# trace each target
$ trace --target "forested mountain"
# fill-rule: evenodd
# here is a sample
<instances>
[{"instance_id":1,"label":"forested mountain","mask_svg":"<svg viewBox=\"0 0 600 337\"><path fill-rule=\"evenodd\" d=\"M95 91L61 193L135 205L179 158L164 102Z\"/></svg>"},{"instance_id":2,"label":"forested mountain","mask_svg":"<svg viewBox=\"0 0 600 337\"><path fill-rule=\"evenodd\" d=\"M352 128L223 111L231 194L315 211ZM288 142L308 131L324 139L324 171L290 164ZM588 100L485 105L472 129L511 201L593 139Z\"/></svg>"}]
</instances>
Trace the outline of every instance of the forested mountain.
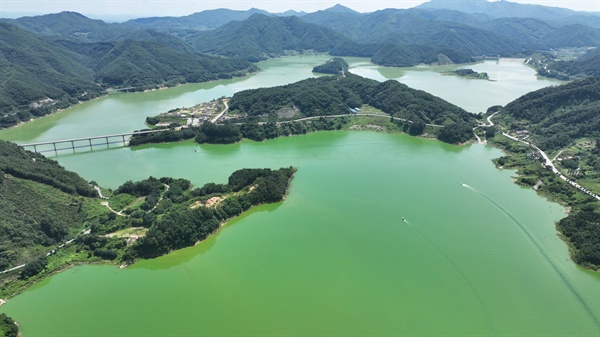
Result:
<instances>
[{"instance_id":1,"label":"forested mountain","mask_svg":"<svg viewBox=\"0 0 600 337\"><path fill-rule=\"evenodd\" d=\"M559 86L541 89L527 94L508 104L497 117L500 122L506 125L509 129L518 130L526 129L530 132L532 141L543 149L548 150L560 149L582 138L600 139L600 83L600 77L591 77Z\"/></svg>"},{"instance_id":2,"label":"forested mountain","mask_svg":"<svg viewBox=\"0 0 600 337\"><path fill-rule=\"evenodd\" d=\"M86 202L95 192L88 183L76 174L65 170L58 163L43 156L26 151L14 144L0 140L0 271L28 262L39 253L50 251L47 247L56 244L67 237L81 231L86 217L84 209Z\"/></svg>"},{"instance_id":3,"label":"forested mountain","mask_svg":"<svg viewBox=\"0 0 600 337\"><path fill-rule=\"evenodd\" d=\"M533 50L538 49L546 49L542 40L549 34L558 29L559 25L538 19L528 18L501 18L497 19L489 20L473 23L484 29L495 32L496 34L517 39L524 45Z\"/></svg>"},{"instance_id":4,"label":"forested mountain","mask_svg":"<svg viewBox=\"0 0 600 337\"><path fill-rule=\"evenodd\" d=\"M255 15L245 21L233 22L212 31L202 32L186 40L200 52L215 54L231 57L241 57L253 62L259 61L271 57L283 55L289 52L300 52L308 50L319 52L327 52L336 56L349 56L372 57L373 62L383 65L396 66L411 66L423 63L464 63L473 60L464 53L448 47L399 45L394 43L362 44L353 41L329 29L317 25L306 23L295 17L269 17L262 15ZM348 14L355 15L347 12L341 12L342 15Z\"/></svg>"},{"instance_id":5,"label":"forested mountain","mask_svg":"<svg viewBox=\"0 0 600 337\"><path fill-rule=\"evenodd\" d=\"M195 82L202 82L219 79L230 78L234 76L241 76L256 68L251 63L238 59L232 59L182 52L154 42L125 40L116 42L108 52L99 58L95 59L95 81L103 86L132 87L146 87L158 84L169 86L182 83Z\"/></svg>"},{"instance_id":6,"label":"forested mountain","mask_svg":"<svg viewBox=\"0 0 600 337\"><path fill-rule=\"evenodd\" d=\"M341 35L330 30L316 25L306 23L295 17L269 17L264 15L256 14L241 22L235 21L216 29L212 31L202 32L188 38L187 42L200 52L243 58L250 61L255 62L271 57L283 55L287 51L299 51L312 50L318 52L327 52L346 39Z\"/></svg>"},{"instance_id":7,"label":"forested mountain","mask_svg":"<svg viewBox=\"0 0 600 337\"><path fill-rule=\"evenodd\" d=\"M436 46L460 51L470 55L501 54L510 54L525 49L520 43L510 38L501 36L489 31L459 23L447 21L439 21L423 15L418 11L406 10L386 9L363 15L358 14L330 12L323 11L303 16L302 20L330 28L352 40L359 43L382 43Z\"/></svg>"},{"instance_id":8,"label":"forested mountain","mask_svg":"<svg viewBox=\"0 0 600 337\"><path fill-rule=\"evenodd\" d=\"M157 32L136 30L107 23L101 20L96 20L88 18L76 12L61 12L59 13L28 17L23 17L16 19L8 20L6 19L2 20L41 36L56 37L66 37L88 42L95 42L116 41L125 39L148 40L155 40L159 34Z\"/></svg>"},{"instance_id":9,"label":"forested mountain","mask_svg":"<svg viewBox=\"0 0 600 337\"><path fill-rule=\"evenodd\" d=\"M0 23L0 89L0 127L7 127L24 120L28 120L33 116L45 115L49 109L63 108L75 102L99 96L101 89L93 82L94 74L85 57L69 51L55 44L10 24Z\"/></svg>"},{"instance_id":10,"label":"forested mountain","mask_svg":"<svg viewBox=\"0 0 600 337\"><path fill-rule=\"evenodd\" d=\"M467 1L457 0L431 0L416 7L422 9L448 9L455 10L467 13L479 13L498 18L505 17L533 18L537 19L557 21L568 20L581 20L585 22L592 22L595 16L594 13L573 11L569 9L530 4L522 4L504 0L500 1L474 0Z\"/></svg>"},{"instance_id":11,"label":"forested mountain","mask_svg":"<svg viewBox=\"0 0 600 337\"><path fill-rule=\"evenodd\" d=\"M600 32L596 26L585 25L530 18L520 18L514 17L496 18L483 14L470 14L448 9L411 9L405 10L387 9L366 14L343 12L320 11L303 16L302 20L330 28L356 42L363 43L386 43L437 46L443 46L475 56L487 54L492 55L509 55L522 51L581 46L599 46Z\"/></svg>"},{"instance_id":12,"label":"forested mountain","mask_svg":"<svg viewBox=\"0 0 600 337\"><path fill-rule=\"evenodd\" d=\"M426 123L443 124L448 124L473 121L472 116L466 111L424 91L413 89L396 81L387 81L382 83L348 73L345 77L332 76L308 79L284 86L247 90L236 93L230 101L230 110L239 113L248 114L249 116L272 115L283 109L295 108L301 116L320 116L325 115L348 114L350 108L360 107L364 104L368 104L394 116L411 120L419 120Z\"/></svg>"},{"instance_id":13,"label":"forested mountain","mask_svg":"<svg viewBox=\"0 0 600 337\"><path fill-rule=\"evenodd\" d=\"M572 47L582 47L591 46L600 47L600 29L590 27L583 25L569 25L567 26L563 26L554 31L549 33L541 39L541 41L545 47L555 49L553 48Z\"/></svg>"},{"instance_id":14,"label":"forested mountain","mask_svg":"<svg viewBox=\"0 0 600 337\"><path fill-rule=\"evenodd\" d=\"M95 20L88 18L81 14L74 12L66 12L55 13L37 16L23 17L12 20L5 20L8 22L35 33L39 35L51 36L55 35L69 37L75 37L88 40L96 41L98 35L109 35L114 36L118 29L113 29L113 26L101 20Z\"/></svg>"},{"instance_id":15,"label":"forested mountain","mask_svg":"<svg viewBox=\"0 0 600 337\"><path fill-rule=\"evenodd\" d=\"M0 127L6 127L67 107L80 101L96 97L102 93L106 87L134 87L139 90L160 85L170 85L189 82L199 82L242 75L257 68L250 63L240 59L227 59L198 54L183 42L163 34L148 33L156 37L153 41L128 40L104 42L88 42L84 39L67 38L54 36L39 36L7 23L0 23L0 120ZM67 13L67 17L73 17L72 13ZM94 20L84 19L86 23Z\"/></svg>"},{"instance_id":16,"label":"forested mountain","mask_svg":"<svg viewBox=\"0 0 600 337\"><path fill-rule=\"evenodd\" d=\"M215 29L232 21L241 21L246 19L255 14L269 15L268 12L254 8L246 11L239 11L227 9L222 9L208 10L181 17L154 17L134 19L124 22L120 26L139 29L151 29L163 32L174 33L180 35L187 35L194 32Z\"/></svg>"}]
</instances>

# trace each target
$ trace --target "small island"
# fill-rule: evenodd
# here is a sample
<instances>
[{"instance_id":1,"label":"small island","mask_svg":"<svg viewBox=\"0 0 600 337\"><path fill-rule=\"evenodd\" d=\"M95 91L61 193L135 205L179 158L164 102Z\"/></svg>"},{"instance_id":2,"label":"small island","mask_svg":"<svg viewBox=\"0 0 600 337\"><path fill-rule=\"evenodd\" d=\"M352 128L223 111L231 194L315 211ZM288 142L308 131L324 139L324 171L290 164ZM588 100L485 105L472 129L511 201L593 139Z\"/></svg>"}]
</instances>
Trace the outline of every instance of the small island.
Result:
<instances>
[{"instance_id":1,"label":"small island","mask_svg":"<svg viewBox=\"0 0 600 337\"><path fill-rule=\"evenodd\" d=\"M475 71L471 69L459 69L451 72L451 73L455 75L472 79L480 79L489 80L489 75L485 72L480 73Z\"/></svg>"},{"instance_id":2,"label":"small island","mask_svg":"<svg viewBox=\"0 0 600 337\"><path fill-rule=\"evenodd\" d=\"M348 73L349 66L347 62L342 58L338 57L334 57L326 62L325 64L320 65L313 68L312 72L317 73L341 75Z\"/></svg>"},{"instance_id":3,"label":"small island","mask_svg":"<svg viewBox=\"0 0 600 337\"><path fill-rule=\"evenodd\" d=\"M311 78L283 86L240 91L230 98L223 98L222 106L215 102L204 103L213 107L208 114L198 114L193 112L203 105L198 105L194 108L176 109L170 112L146 119L146 123L171 128L163 132L134 135L129 142L130 147L151 143L172 142L193 139L198 143L225 144L238 142L244 138L256 141L317 131L350 129L355 125L362 125L369 129L376 125L375 129L407 133L414 136L436 137L442 141L455 144L463 143L472 138L475 116L458 107L430 94L410 88L396 81L387 81L382 83L347 72L339 75Z\"/></svg>"}]
</instances>

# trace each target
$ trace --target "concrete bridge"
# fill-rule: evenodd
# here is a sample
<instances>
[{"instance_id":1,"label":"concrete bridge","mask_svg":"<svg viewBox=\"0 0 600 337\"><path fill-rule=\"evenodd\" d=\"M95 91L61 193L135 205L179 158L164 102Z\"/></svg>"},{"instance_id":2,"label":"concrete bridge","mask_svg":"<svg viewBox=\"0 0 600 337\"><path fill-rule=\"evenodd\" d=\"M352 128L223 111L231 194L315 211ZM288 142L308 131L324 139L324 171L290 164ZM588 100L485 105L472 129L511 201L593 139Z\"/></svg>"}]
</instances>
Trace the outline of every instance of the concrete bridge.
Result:
<instances>
[{"instance_id":1,"label":"concrete bridge","mask_svg":"<svg viewBox=\"0 0 600 337\"><path fill-rule=\"evenodd\" d=\"M107 147L111 144L121 144L126 147L131 136L152 133L167 131L169 129L161 129L159 130L153 130L107 135L59 140L22 144L19 146L37 153L54 152L58 155L58 151L65 150L74 150L78 148L88 148L91 150L95 147L100 146Z\"/></svg>"}]
</instances>

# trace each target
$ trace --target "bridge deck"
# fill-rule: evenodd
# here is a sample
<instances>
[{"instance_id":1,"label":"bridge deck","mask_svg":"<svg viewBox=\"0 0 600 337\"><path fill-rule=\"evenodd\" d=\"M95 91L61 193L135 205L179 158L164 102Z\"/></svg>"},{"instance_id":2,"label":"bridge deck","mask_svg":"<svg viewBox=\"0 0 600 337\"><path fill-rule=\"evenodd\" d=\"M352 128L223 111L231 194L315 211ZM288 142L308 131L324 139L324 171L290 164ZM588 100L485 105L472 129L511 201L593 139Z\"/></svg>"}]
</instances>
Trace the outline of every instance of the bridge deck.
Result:
<instances>
[{"instance_id":1,"label":"bridge deck","mask_svg":"<svg viewBox=\"0 0 600 337\"><path fill-rule=\"evenodd\" d=\"M121 137L152 133L161 132L169 129L161 129L159 130L154 130L135 132L115 134L98 136L87 137L79 138L66 139L50 141L32 143L24 144L20 144L21 147L32 146L49 145L67 142L86 141L86 140L103 139L117 137Z\"/></svg>"}]
</instances>

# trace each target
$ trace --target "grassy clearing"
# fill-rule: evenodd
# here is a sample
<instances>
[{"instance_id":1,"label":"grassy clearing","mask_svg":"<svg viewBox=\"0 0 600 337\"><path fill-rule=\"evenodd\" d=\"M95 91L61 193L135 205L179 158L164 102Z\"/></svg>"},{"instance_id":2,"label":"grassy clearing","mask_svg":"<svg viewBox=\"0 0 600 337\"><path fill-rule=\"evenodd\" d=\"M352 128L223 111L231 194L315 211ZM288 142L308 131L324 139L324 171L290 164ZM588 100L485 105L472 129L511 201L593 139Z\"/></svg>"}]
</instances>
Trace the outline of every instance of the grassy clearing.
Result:
<instances>
[{"instance_id":1,"label":"grassy clearing","mask_svg":"<svg viewBox=\"0 0 600 337\"><path fill-rule=\"evenodd\" d=\"M117 212L125 209L136 202L137 198L133 196L128 194L123 193L121 194L115 195L111 197L108 201L111 208Z\"/></svg>"}]
</instances>

